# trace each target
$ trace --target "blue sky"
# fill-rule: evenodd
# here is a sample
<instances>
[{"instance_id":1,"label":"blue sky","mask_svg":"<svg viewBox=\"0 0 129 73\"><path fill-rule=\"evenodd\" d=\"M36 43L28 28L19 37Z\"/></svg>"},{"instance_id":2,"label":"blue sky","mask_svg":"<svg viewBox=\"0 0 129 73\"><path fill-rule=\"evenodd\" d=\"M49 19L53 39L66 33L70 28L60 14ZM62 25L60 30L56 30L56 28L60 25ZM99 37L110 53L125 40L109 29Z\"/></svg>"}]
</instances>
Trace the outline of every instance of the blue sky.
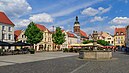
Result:
<instances>
[{"instance_id":1,"label":"blue sky","mask_svg":"<svg viewBox=\"0 0 129 73\"><path fill-rule=\"evenodd\" d=\"M108 32L112 34L114 33L114 28L119 27L124 27L128 25L129 23L129 0L0 0L0 10L5 12L13 22L16 26L15 25L15 29L25 29L30 22L33 21L36 23L44 25L49 29L52 30L52 26L54 25L55 27L59 26L63 29L70 31L74 30L73 29L75 18L77 16L79 17L79 21L81 26L82 27L80 28L88 34L92 33L93 30L102 31Z\"/></svg>"}]
</instances>

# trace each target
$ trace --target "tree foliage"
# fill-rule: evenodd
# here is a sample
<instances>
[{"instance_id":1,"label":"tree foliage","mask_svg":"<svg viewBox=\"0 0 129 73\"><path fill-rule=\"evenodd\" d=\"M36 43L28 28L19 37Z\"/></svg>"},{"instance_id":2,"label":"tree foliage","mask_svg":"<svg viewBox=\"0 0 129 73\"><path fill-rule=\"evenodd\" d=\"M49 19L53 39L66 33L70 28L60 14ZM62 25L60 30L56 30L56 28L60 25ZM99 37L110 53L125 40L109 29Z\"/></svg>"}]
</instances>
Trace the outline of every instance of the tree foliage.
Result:
<instances>
[{"instance_id":1,"label":"tree foliage","mask_svg":"<svg viewBox=\"0 0 129 73\"><path fill-rule=\"evenodd\" d=\"M65 34L63 33L62 32L60 27L58 27L57 26L56 31L52 36L53 40L54 43L58 45L62 45L65 41Z\"/></svg>"},{"instance_id":2,"label":"tree foliage","mask_svg":"<svg viewBox=\"0 0 129 73\"><path fill-rule=\"evenodd\" d=\"M40 42L43 38L43 33L39 30L41 29L38 29L35 25L35 23L31 22L28 26L25 32L25 34L27 37L27 42L32 44L36 44Z\"/></svg>"},{"instance_id":3,"label":"tree foliage","mask_svg":"<svg viewBox=\"0 0 129 73\"><path fill-rule=\"evenodd\" d=\"M97 43L103 45L104 46L108 46L110 44L104 40L97 40Z\"/></svg>"},{"instance_id":4,"label":"tree foliage","mask_svg":"<svg viewBox=\"0 0 129 73\"><path fill-rule=\"evenodd\" d=\"M86 44L91 43L94 41L92 40L86 40L82 42L84 43L82 44Z\"/></svg>"},{"instance_id":5,"label":"tree foliage","mask_svg":"<svg viewBox=\"0 0 129 73\"><path fill-rule=\"evenodd\" d=\"M104 40L97 40L97 43L103 45L104 46L108 46L110 44ZM93 43L93 40L85 40L87 41L83 41L83 44Z\"/></svg>"}]
</instances>

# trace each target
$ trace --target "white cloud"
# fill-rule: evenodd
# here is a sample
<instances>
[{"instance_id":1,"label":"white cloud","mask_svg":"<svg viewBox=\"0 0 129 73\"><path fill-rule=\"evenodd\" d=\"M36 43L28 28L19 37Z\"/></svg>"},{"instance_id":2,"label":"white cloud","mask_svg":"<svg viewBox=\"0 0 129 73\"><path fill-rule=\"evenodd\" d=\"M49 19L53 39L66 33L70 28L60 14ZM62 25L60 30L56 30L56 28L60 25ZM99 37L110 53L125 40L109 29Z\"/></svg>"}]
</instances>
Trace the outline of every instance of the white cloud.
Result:
<instances>
[{"instance_id":1,"label":"white cloud","mask_svg":"<svg viewBox=\"0 0 129 73\"><path fill-rule=\"evenodd\" d=\"M36 14L31 16L29 19L34 22L48 22L46 23L50 22L53 22L53 18L51 17L52 16L46 13L42 13L40 14Z\"/></svg>"},{"instance_id":2,"label":"white cloud","mask_svg":"<svg viewBox=\"0 0 129 73\"><path fill-rule=\"evenodd\" d=\"M99 7L98 9L95 9L91 7L85 9L80 13L82 14L90 16L94 16L100 14L106 13L106 12L110 11L111 7L110 5L108 8Z\"/></svg>"},{"instance_id":3,"label":"white cloud","mask_svg":"<svg viewBox=\"0 0 129 73\"><path fill-rule=\"evenodd\" d=\"M104 1L102 0L94 0L89 2L83 3L80 4L82 5L78 4L80 5L76 5L73 7L68 8L64 10L64 9L60 11L59 11L56 13L52 14L53 17L57 17L66 15L71 13L82 8L90 6L97 3L101 1Z\"/></svg>"},{"instance_id":4,"label":"white cloud","mask_svg":"<svg viewBox=\"0 0 129 73\"><path fill-rule=\"evenodd\" d=\"M19 17L25 14L30 12L32 9L32 8L27 1L28 0L0 0L0 10L4 11L6 13L11 17Z\"/></svg>"},{"instance_id":5,"label":"white cloud","mask_svg":"<svg viewBox=\"0 0 129 73\"><path fill-rule=\"evenodd\" d=\"M109 27L110 29L121 28L125 27L126 26L118 25L114 26L116 25L114 25Z\"/></svg>"},{"instance_id":6,"label":"white cloud","mask_svg":"<svg viewBox=\"0 0 129 73\"><path fill-rule=\"evenodd\" d=\"M95 16L94 18L89 21L91 22L102 21L107 17L105 17Z\"/></svg>"},{"instance_id":7,"label":"white cloud","mask_svg":"<svg viewBox=\"0 0 129 73\"><path fill-rule=\"evenodd\" d=\"M129 24L129 18L125 17L116 17L109 22L111 24Z\"/></svg>"},{"instance_id":8,"label":"white cloud","mask_svg":"<svg viewBox=\"0 0 129 73\"><path fill-rule=\"evenodd\" d=\"M100 14L107 13L105 12L111 11L109 10L113 7L110 6L109 7L104 9L103 7L99 7L98 10L100 10Z\"/></svg>"},{"instance_id":9,"label":"white cloud","mask_svg":"<svg viewBox=\"0 0 129 73\"><path fill-rule=\"evenodd\" d=\"M16 19L15 18L14 23L17 29L18 28L23 27L27 27L31 21L27 19Z\"/></svg>"},{"instance_id":10,"label":"white cloud","mask_svg":"<svg viewBox=\"0 0 129 73\"><path fill-rule=\"evenodd\" d=\"M53 22L53 18L48 14L47 13L43 13L41 14L31 15L33 16L29 17L29 19L14 19L13 21L17 29L18 28L23 27L27 27L29 23L33 21L34 23L38 23L42 22L40 23L44 22L49 23L49 22Z\"/></svg>"},{"instance_id":11,"label":"white cloud","mask_svg":"<svg viewBox=\"0 0 129 73\"><path fill-rule=\"evenodd\" d=\"M96 9L90 7L88 8L83 10L82 13L83 14L89 15L90 16L94 16L100 12Z\"/></svg>"}]
</instances>

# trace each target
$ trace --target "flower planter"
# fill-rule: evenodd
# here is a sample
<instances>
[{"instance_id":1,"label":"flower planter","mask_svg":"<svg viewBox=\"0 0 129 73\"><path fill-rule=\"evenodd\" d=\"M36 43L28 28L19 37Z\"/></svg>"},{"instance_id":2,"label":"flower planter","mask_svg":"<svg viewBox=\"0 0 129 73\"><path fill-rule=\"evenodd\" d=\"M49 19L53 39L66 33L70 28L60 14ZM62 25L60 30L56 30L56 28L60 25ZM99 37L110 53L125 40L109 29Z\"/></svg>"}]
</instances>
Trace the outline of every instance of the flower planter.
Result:
<instances>
[{"instance_id":1,"label":"flower planter","mask_svg":"<svg viewBox=\"0 0 129 73\"><path fill-rule=\"evenodd\" d=\"M35 51L30 51L30 54L35 54Z\"/></svg>"}]
</instances>

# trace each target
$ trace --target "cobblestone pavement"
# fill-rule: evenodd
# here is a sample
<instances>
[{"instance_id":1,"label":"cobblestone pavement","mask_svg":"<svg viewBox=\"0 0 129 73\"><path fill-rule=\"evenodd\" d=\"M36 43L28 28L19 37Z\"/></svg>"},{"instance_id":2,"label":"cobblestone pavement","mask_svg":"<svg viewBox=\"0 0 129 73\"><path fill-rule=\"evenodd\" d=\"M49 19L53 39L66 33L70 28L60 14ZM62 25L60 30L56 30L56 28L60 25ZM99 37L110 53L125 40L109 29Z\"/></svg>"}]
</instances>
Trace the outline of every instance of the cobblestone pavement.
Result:
<instances>
[{"instance_id":1,"label":"cobblestone pavement","mask_svg":"<svg viewBox=\"0 0 129 73\"><path fill-rule=\"evenodd\" d=\"M76 53L70 53L56 52L43 52L39 53L33 54L28 54L16 55L2 56L0 56L0 66L9 65L22 63L31 62L44 60L57 58L64 57L79 55Z\"/></svg>"},{"instance_id":2,"label":"cobblestone pavement","mask_svg":"<svg viewBox=\"0 0 129 73\"><path fill-rule=\"evenodd\" d=\"M93 61L85 60L78 59L78 56L74 56L58 58L45 60L33 62L25 63L17 63L13 65L3 66L0 67L0 73L129 73L129 55L125 54L121 52L117 52L113 53L113 59L111 60L98 60L100 61L91 60Z\"/></svg>"}]
</instances>

